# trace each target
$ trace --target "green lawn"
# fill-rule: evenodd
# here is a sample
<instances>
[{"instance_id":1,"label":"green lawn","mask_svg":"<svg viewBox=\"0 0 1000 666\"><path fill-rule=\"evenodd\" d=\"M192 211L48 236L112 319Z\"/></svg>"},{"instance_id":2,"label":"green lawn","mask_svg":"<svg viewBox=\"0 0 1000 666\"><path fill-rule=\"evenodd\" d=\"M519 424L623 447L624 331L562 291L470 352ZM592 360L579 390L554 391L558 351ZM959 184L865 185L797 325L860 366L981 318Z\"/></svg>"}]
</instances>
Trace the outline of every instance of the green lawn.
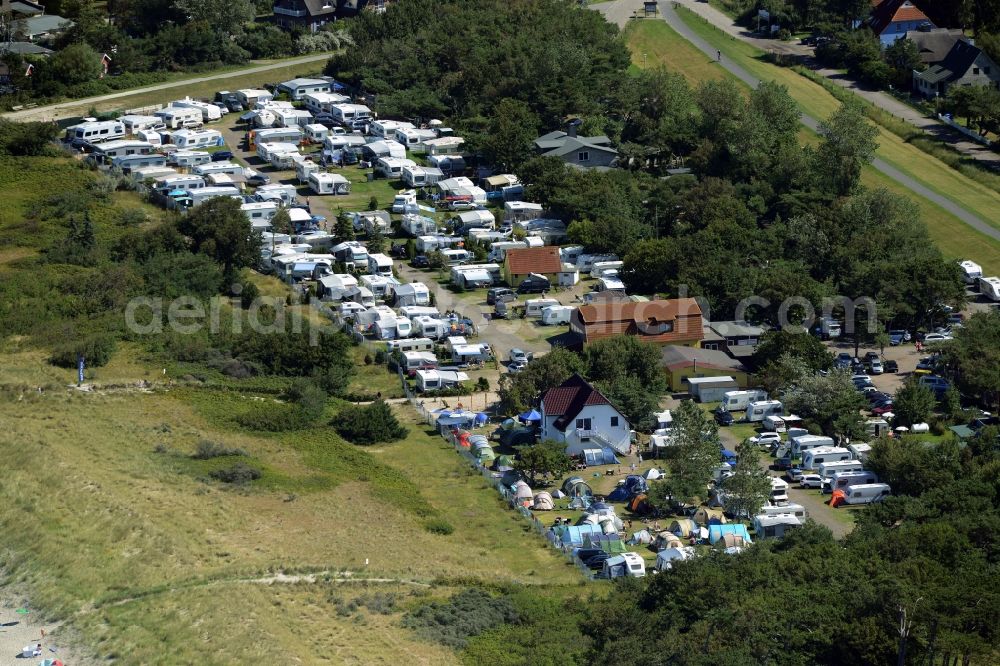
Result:
<instances>
[{"instance_id":1,"label":"green lawn","mask_svg":"<svg viewBox=\"0 0 1000 666\"><path fill-rule=\"evenodd\" d=\"M630 22L625 29L625 40L632 54L632 65L638 68L662 66L673 72L681 73L693 86L702 81L727 78L729 74L672 29L666 22L658 20L652 21L640 20ZM740 82L741 87L749 88Z\"/></svg>"}]
</instances>

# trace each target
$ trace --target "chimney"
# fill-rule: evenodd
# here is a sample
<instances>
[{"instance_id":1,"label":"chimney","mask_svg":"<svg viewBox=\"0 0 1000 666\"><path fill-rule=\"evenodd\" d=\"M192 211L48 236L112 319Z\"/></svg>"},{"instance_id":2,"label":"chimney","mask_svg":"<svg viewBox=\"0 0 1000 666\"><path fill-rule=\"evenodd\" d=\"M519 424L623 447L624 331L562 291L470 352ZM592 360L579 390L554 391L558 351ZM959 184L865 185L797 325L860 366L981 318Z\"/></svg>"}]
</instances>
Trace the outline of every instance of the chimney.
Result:
<instances>
[{"instance_id":1,"label":"chimney","mask_svg":"<svg viewBox=\"0 0 1000 666\"><path fill-rule=\"evenodd\" d=\"M577 137L577 131L578 127L582 124L582 120L578 119L572 119L567 124L567 135L570 137Z\"/></svg>"}]
</instances>

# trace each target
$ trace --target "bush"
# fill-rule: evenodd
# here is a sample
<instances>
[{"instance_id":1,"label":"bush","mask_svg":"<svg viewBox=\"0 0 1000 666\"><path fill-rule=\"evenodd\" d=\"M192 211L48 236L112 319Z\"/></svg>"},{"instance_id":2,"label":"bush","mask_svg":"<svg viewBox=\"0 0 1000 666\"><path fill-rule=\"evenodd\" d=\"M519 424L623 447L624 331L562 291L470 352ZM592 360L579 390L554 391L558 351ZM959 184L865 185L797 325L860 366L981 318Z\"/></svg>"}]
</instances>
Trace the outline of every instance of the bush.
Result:
<instances>
[{"instance_id":1,"label":"bush","mask_svg":"<svg viewBox=\"0 0 1000 666\"><path fill-rule=\"evenodd\" d=\"M237 422L243 427L250 430L268 432L282 432L306 428L312 425L316 417L297 405L291 405L276 403L264 403L237 417Z\"/></svg>"},{"instance_id":2,"label":"bush","mask_svg":"<svg viewBox=\"0 0 1000 666\"><path fill-rule=\"evenodd\" d=\"M55 349L49 360L50 364L60 367L69 368L76 367L78 358L83 355L87 367L101 367L108 363L116 349L116 341L112 336L105 334L96 334L78 341L67 343Z\"/></svg>"},{"instance_id":3,"label":"bush","mask_svg":"<svg viewBox=\"0 0 1000 666\"><path fill-rule=\"evenodd\" d=\"M445 535L451 535L454 531L454 527L447 521L443 519L433 519L426 522L424 526L430 532L434 534Z\"/></svg>"},{"instance_id":4,"label":"bush","mask_svg":"<svg viewBox=\"0 0 1000 666\"><path fill-rule=\"evenodd\" d=\"M213 479L227 483L238 485L242 485L261 478L262 471L243 462L239 462L230 467L213 471L208 475Z\"/></svg>"},{"instance_id":5,"label":"bush","mask_svg":"<svg viewBox=\"0 0 1000 666\"><path fill-rule=\"evenodd\" d=\"M219 457L240 456L248 455L245 450L238 448L229 448L215 442L208 440L200 440L196 446L195 452L190 456L194 459L201 460L206 460Z\"/></svg>"},{"instance_id":6,"label":"bush","mask_svg":"<svg viewBox=\"0 0 1000 666\"><path fill-rule=\"evenodd\" d=\"M503 624L516 624L520 619L513 603L506 597L494 597L487 593L475 588L464 590L445 602L435 602L422 606L407 614L403 619L402 624L427 639L458 649L465 648L469 638Z\"/></svg>"},{"instance_id":7,"label":"bush","mask_svg":"<svg viewBox=\"0 0 1000 666\"><path fill-rule=\"evenodd\" d=\"M407 429L399 423L388 404L380 399L367 406L349 406L341 410L331 424L340 435L354 444L365 445L389 442L404 438L408 433Z\"/></svg>"}]
</instances>

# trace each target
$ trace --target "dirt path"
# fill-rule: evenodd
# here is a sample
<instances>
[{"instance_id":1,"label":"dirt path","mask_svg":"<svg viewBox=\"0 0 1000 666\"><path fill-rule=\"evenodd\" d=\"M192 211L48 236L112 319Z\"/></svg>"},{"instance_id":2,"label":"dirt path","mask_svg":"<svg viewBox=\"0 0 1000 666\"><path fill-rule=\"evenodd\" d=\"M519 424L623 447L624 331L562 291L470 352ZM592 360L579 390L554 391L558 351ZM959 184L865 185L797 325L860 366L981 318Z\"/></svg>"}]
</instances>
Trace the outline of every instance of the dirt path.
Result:
<instances>
[{"instance_id":1,"label":"dirt path","mask_svg":"<svg viewBox=\"0 0 1000 666\"><path fill-rule=\"evenodd\" d=\"M232 70L216 74L163 83L147 87L132 89L104 95L74 100L12 112L4 113L3 117L9 120L26 121L55 120L74 115L78 109L85 108L98 103L131 96L174 88L182 88L198 83L265 72L272 70L306 63L323 61L331 57L327 53L304 56L238 70Z\"/></svg>"},{"instance_id":2,"label":"dirt path","mask_svg":"<svg viewBox=\"0 0 1000 666\"><path fill-rule=\"evenodd\" d=\"M0 596L0 666L35 664L46 658L57 658L75 666L82 663L73 647L75 641L59 623L47 623L43 621L43 613L31 607L28 601L20 595L4 591ZM20 657L25 646L36 646L41 643L41 656L32 658ZM17 613L18 608L28 610L27 614Z\"/></svg>"}]
</instances>

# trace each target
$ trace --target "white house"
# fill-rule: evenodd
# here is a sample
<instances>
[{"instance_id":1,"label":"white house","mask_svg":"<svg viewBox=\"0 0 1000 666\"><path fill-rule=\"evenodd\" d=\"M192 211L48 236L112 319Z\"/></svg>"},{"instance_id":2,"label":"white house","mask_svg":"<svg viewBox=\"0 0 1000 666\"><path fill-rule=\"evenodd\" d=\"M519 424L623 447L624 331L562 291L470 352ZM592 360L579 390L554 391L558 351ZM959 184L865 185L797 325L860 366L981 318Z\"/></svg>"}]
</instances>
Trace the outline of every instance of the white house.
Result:
<instances>
[{"instance_id":1,"label":"white house","mask_svg":"<svg viewBox=\"0 0 1000 666\"><path fill-rule=\"evenodd\" d=\"M307 94L328 93L331 91L331 82L322 79L302 78L296 78L279 84L278 83L277 90L288 93L292 100L298 101L304 98Z\"/></svg>"},{"instance_id":2,"label":"white house","mask_svg":"<svg viewBox=\"0 0 1000 666\"><path fill-rule=\"evenodd\" d=\"M599 391L576 373L561 385L546 391L542 396L540 409L542 417L541 438L566 443L566 453L571 456L581 453L584 449L609 447L621 454L627 454L631 444L631 427L625 416Z\"/></svg>"}]
</instances>

